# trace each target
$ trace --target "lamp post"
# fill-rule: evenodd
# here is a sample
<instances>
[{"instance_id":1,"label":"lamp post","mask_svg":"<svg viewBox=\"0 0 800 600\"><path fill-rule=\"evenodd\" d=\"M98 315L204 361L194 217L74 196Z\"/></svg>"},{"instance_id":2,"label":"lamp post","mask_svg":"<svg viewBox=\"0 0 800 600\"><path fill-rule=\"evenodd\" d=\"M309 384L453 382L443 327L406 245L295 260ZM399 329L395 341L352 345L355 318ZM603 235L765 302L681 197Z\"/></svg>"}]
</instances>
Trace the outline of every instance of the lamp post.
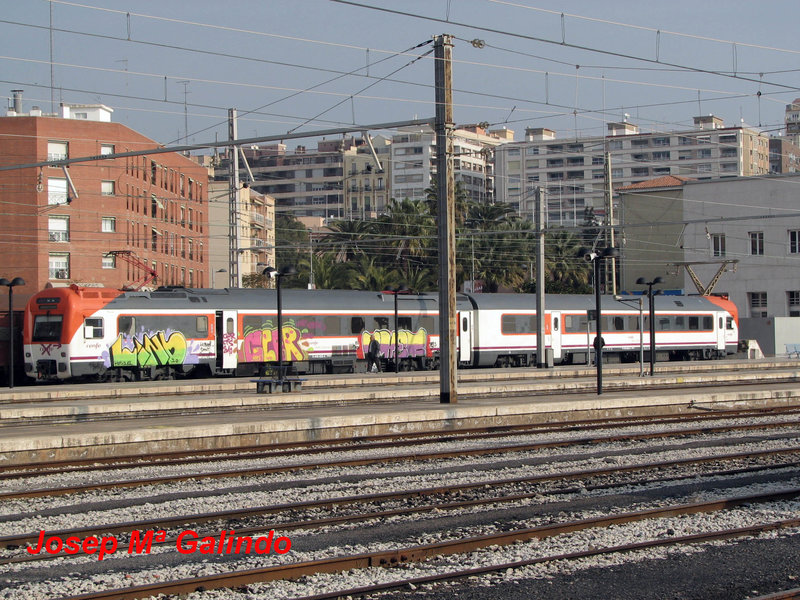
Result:
<instances>
[{"instance_id":1,"label":"lamp post","mask_svg":"<svg viewBox=\"0 0 800 600\"><path fill-rule=\"evenodd\" d=\"M597 394L602 395L602 350L604 343L602 337L602 324L600 281L600 261L618 256L618 251L612 247L607 247L599 254L586 249L582 248L579 254L585 261L593 263L593 271L595 295L595 303L596 335L594 343L595 350L597 377Z\"/></svg>"},{"instance_id":2,"label":"lamp post","mask_svg":"<svg viewBox=\"0 0 800 600\"><path fill-rule=\"evenodd\" d=\"M20 277L15 277L10 281L5 278L0 278L0 285L8 286L9 294L8 307L9 329L9 356L8 387L13 389L14 385L14 334L13 311L13 287L18 286L22 286L26 284L25 280Z\"/></svg>"},{"instance_id":3,"label":"lamp post","mask_svg":"<svg viewBox=\"0 0 800 600\"><path fill-rule=\"evenodd\" d=\"M654 373L656 358L655 327L655 316L654 297L653 286L663 282L662 277L656 277L651 281L647 282L645 278L641 277L636 280L636 285L648 285L649 316L650 354L650 376L652 377Z\"/></svg>"},{"instance_id":4,"label":"lamp post","mask_svg":"<svg viewBox=\"0 0 800 600\"><path fill-rule=\"evenodd\" d=\"M404 285L397 285L399 286L394 286L384 291L384 293L392 294L394 298L394 357L395 373L399 373L399 330L398 323L399 319L398 314L398 295L407 292L408 288Z\"/></svg>"},{"instance_id":5,"label":"lamp post","mask_svg":"<svg viewBox=\"0 0 800 600\"><path fill-rule=\"evenodd\" d=\"M643 333L644 333L643 312L644 299L642 295L637 298L638 302L639 312L639 324L640 342L639 347L640 351L639 353L640 377L644 377L644 363L643 365L644 356ZM623 299L620 295L615 295L614 298L618 301L626 304L631 300Z\"/></svg>"},{"instance_id":6,"label":"lamp post","mask_svg":"<svg viewBox=\"0 0 800 600\"><path fill-rule=\"evenodd\" d=\"M282 304L281 281L284 276L297 274L296 269L292 266L287 266L279 271L272 267L265 268L262 274L276 279L277 302L277 322L278 344L278 380L282 383L284 378L283 355L282 309Z\"/></svg>"}]
</instances>

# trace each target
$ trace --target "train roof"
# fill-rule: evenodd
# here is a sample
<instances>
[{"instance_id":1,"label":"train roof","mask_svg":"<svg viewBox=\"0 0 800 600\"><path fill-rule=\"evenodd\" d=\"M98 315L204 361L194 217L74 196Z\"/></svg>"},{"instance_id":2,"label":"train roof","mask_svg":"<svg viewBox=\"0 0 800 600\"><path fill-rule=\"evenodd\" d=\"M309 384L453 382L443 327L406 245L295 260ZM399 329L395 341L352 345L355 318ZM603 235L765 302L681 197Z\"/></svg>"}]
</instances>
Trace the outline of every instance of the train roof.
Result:
<instances>
[{"instance_id":1,"label":"train roof","mask_svg":"<svg viewBox=\"0 0 800 600\"><path fill-rule=\"evenodd\" d=\"M71 287L46 289L34 295L30 301L30 306L47 304L47 299L59 298L68 303L80 303L96 307L106 306L119 309L170 309L241 310L276 309L277 294L275 289L249 289L245 288L203 289L176 287L159 288L153 291L123 291L106 288ZM394 300L392 293L346 290L308 290L287 288L281 291L283 308L290 312L329 309L353 310L357 308L380 311L393 310ZM457 294L458 309L467 309L470 304L478 309L513 310L536 310L536 294L488 293L484 294ZM701 311L727 305L723 299L698 296L655 295L655 303L657 310L682 311ZM547 294L545 300L545 309L587 311L595 308L595 298L591 295ZM438 311L438 293L410 294L403 293L398 296L398 305L401 310L421 310ZM602 295L601 306L603 310L638 308L639 295L627 295L616 301L612 295Z\"/></svg>"},{"instance_id":2,"label":"train roof","mask_svg":"<svg viewBox=\"0 0 800 600\"><path fill-rule=\"evenodd\" d=\"M536 294L492 293L490 294L467 294L474 306L480 309L495 309L536 310ZM655 306L658 310L683 311L695 311L708 310L716 307L718 303L713 303L706 297L700 296L654 295ZM595 297L591 295L545 294L545 310L571 310L580 311L593 310L595 306ZM601 295L601 310L608 310L630 308L638 308L640 295L623 295L620 301L609 295ZM647 303L645 297L645 308Z\"/></svg>"}]
</instances>

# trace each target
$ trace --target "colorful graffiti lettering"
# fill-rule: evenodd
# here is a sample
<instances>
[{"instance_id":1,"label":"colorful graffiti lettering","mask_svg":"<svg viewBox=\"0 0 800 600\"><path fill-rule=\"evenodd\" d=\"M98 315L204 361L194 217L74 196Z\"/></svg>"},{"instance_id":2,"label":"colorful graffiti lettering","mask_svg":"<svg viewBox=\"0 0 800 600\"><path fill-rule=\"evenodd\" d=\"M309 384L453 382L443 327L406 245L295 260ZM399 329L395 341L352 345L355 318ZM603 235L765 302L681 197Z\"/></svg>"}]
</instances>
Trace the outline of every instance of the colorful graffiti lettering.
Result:
<instances>
[{"instance_id":1,"label":"colorful graffiti lettering","mask_svg":"<svg viewBox=\"0 0 800 600\"><path fill-rule=\"evenodd\" d=\"M423 327L414 332L401 329L398 334L397 343L399 358L420 357L432 357L432 352L430 346L428 333ZM358 354L359 358L364 358L371 339L374 337L379 341L381 349L381 356L391 359L395 357L395 332L387 329L380 329L372 332L362 331Z\"/></svg>"},{"instance_id":2,"label":"colorful graffiti lettering","mask_svg":"<svg viewBox=\"0 0 800 600\"><path fill-rule=\"evenodd\" d=\"M185 364L188 356L187 341L181 332L172 332L168 335L163 330L153 333L143 333L132 338L120 334L109 349L106 367L137 367L175 365Z\"/></svg>"},{"instance_id":3,"label":"colorful graffiti lettering","mask_svg":"<svg viewBox=\"0 0 800 600\"><path fill-rule=\"evenodd\" d=\"M245 335L240 346L238 359L242 362L269 362L278 360L278 338L277 328L266 325L261 328L248 331ZM308 358L308 340L303 338L303 332L292 324L283 324L283 360L288 361L304 360Z\"/></svg>"}]
</instances>

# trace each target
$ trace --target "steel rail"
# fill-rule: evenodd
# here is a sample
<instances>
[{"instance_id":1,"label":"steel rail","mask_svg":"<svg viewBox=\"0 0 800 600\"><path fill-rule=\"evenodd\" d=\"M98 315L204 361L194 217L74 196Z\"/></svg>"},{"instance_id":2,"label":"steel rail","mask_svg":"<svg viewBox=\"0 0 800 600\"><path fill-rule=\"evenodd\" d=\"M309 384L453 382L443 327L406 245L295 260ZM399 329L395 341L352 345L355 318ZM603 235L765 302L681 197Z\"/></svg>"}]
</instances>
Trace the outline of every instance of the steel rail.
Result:
<instances>
[{"instance_id":1,"label":"steel rail","mask_svg":"<svg viewBox=\"0 0 800 600\"><path fill-rule=\"evenodd\" d=\"M797 423L764 424L730 425L634 434L618 434L600 437L589 437L468 449L449 450L436 452L390 455L333 461L286 465L274 467L258 467L210 472L199 472L143 479L121 480L58 488L42 488L30 490L0 493L0 501L14 499L74 494L102 490L140 487L191 480L259 476L333 467L349 467L410 461L417 461L521 452L525 452L562 447L572 445L595 445L603 443L667 438L714 433L790 427Z\"/></svg>"},{"instance_id":2,"label":"steel rail","mask_svg":"<svg viewBox=\"0 0 800 600\"><path fill-rule=\"evenodd\" d=\"M800 494L800 487L776 492L734 497L699 503L692 503L592 518L556 525L548 525L468 538L342 557L230 572L213 575L162 582L70 596L61 600L136 600L159 594L187 594L195 591L238 587L258 582L291 579L318 573L332 573L377 566L392 566L425 560L432 557L469 552L496 545L501 546L583 530L674 516L715 512L750 504L773 502L796 499ZM718 533L717 539L748 534L735 530L725 530ZM793 519L777 526L793 527L799 524L800 520Z\"/></svg>"},{"instance_id":3,"label":"steel rail","mask_svg":"<svg viewBox=\"0 0 800 600\"><path fill-rule=\"evenodd\" d=\"M588 550L523 560L408 579L296 598L293 600L326 600L405 588L410 584L416 586L471 577L550 562L578 559L601 555L636 551L668 546L699 543L746 536L751 536L766 532L800 526L800 519L788 519L754 526L688 535L603 548L596 548ZM779 600L800 598L800 588L751 599L752 600Z\"/></svg>"},{"instance_id":4,"label":"steel rail","mask_svg":"<svg viewBox=\"0 0 800 600\"><path fill-rule=\"evenodd\" d=\"M569 471L551 474L478 481L393 492L384 492L368 495L346 496L240 509L108 524L62 530L48 531L49 535L64 538L71 536L82 537L93 535L130 533L134 531L165 530L174 527L219 521L228 521L287 512L373 503L448 495L469 490L517 485L533 485L555 481L589 479L595 477L704 464L800 453L800 448L778 449L691 458L674 461L662 461L587 470ZM326 518L304 522L304 525L290 524L292 528L304 528L407 514L409 512L426 512L444 508L456 508L477 505L519 501L537 496L540 492L534 492L467 500L456 502L367 513L332 519ZM39 536L38 531L29 533L0 537L0 548L19 547L37 540ZM795 461L776 465L753 466L713 473L717 475L739 474L800 466L800 462ZM665 476L664 481L684 478ZM288 525L279 523L274 526L283 529ZM652 482L658 480L651 477L646 480ZM694 472L688 477L697 477Z\"/></svg>"},{"instance_id":5,"label":"steel rail","mask_svg":"<svg viewBox=\"0 0 800 600\"><path fill-rule=\"evenodd\" d=\"M157 466L172 466L198 463L301 455L330 452L341 452L455 441L542 434L577 430L588 431L612 427L637 427L697 421L784 416L800 413L800 408L783 407L759 409L722 410L711 413L618 417L571 421L556 425L552 423L537 423L471 428L455 431L451 429L443 430L356 437L345 440L338 439L280 443L267 446L256 446L177 452L144 456L140 455L92 458L70 461L57 461L41 464L0 466L0 480L36 477L54 473L61 474L101 470L113 470Z\"/></svg>"}]
</instances>

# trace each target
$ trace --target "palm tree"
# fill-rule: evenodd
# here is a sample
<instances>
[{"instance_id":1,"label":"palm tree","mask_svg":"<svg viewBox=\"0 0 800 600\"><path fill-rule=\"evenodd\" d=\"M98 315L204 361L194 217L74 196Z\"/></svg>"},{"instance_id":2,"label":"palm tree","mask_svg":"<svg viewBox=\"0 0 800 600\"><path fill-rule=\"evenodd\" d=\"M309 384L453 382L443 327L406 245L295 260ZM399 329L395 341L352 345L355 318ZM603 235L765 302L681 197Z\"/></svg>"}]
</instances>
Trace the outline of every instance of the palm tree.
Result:
<instances>
[{"instance_id":1,"label":"palm tree","mask_svg":"<svg viewBox=\"0 0 800 600\"><path fill-rule=\"evenodd\" d=\"M393 259L387 257L385 263L397 266L403 272L403 277L408 278L412 264L419 264L430 266L434 265L436 230L434 221L428 212L425 201L405 199L401 202L393 201L387 208L387 213L378 220L379 233L385 237L385 245L392 250Z\"/></svg>"},{"instance_id":2,"label":"palm tree","mask_svg":"<svg viewBox=\"0 0 800 600\"><path fill-rule=\"evenodd\" d=\"M554 291L581 293L589 289L589 283L591 270L589 264L578 258L578 253L582 244L578 236L571 232L563 230L557 230L546 233L546 268L548 273L547 284Z\"/></svg>"},{"instance_id":3,"label":"palm tree","mask_svg":"<svg viewBox=\"0 0 800 600\"><path fill-rule=\"evenodd\" d=\"M355 220L336 220L327 225L331 232L322 237L318 244L318 248L331 250L338 262L346 262L365 252L360 244L375 234L375 223L371 221Z\"/></svg>"}]
</instances>

